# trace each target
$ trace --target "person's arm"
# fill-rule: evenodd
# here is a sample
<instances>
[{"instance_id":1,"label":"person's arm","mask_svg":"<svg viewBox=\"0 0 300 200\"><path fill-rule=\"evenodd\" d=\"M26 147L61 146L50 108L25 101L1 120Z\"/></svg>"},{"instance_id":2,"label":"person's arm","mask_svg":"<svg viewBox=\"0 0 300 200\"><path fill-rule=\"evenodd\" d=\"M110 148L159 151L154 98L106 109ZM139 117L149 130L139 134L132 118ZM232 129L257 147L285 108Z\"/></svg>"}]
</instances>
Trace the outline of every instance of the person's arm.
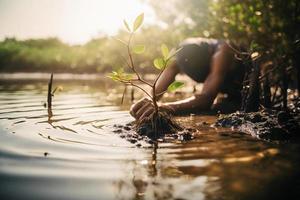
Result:
<instances>
[{"instance_id":1,"label":"person's arm","mask_svg":"<svg viewBox=\"0 0 300 200\"><path fill-rule=\"evenodd\" d=\"M197 94L189 98L182 100L163 104L162 106L168 107L176 114L184 113L188 112L208 110L210 109L213 102L219 91L221 86L224 81L225 76L229 69L233 58L233 54L230 48L224 43L219 49L213 56L211 66L211 70L203 85L203 88L200 94Z\"/></svg>"},{"instance_id":2,"label":"person's arm","mask_svg":"<svg viewBox=\"0 0 300 200\"><path fill-rule=\"evenodd\" d=\"M158 98L162 97L163 93L167 90L168 86L174 81L176 76L179 72L180 71L175 62L173 62L164 71L161 75L157 82L156 87L156 94L162 94L158 96ZM147 98L143 98L131 106L130 110L130 114L135 118L138 119L142 119L146 116L150 115L154 110L151 100Z\"/></svg>"},{"instance_id":3,"label":"person's arm","mask_svg":"<svg viewBox=\"0 0 300 200\"><path fill-rule=\"evenodd\" d=\"M204 83L201 93L186 99L174 102L165 103L160 105L161 108L169 111L175 114L179 114L187 112L201 111L210 109L211 106L220 89L222 83L223 83L225 76L229 69L233 58L233 54L230 48L224 43L219 49L213 56L211 66L211 70L207 78ZM145 98L132 105L130 111L131 115L138 120L140 120L150 115L154 110L151 100ZM168 79L162 76L159 84L158 85L158 93L166 90L168 86L174 79L178 71L174 71L175 76L171 76Z\"/></svg>"}]
</instances>

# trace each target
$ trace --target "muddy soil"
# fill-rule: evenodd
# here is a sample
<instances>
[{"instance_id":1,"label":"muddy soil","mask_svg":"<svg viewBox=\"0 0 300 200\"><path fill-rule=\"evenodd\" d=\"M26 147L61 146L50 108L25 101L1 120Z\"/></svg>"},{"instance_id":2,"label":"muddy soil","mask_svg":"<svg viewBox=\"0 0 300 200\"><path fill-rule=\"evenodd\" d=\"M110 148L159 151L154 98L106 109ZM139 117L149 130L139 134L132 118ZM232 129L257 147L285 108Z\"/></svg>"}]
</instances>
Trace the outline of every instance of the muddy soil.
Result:
<instances>
[{"instance_id":1,"label":"muddy soil","mask_svg":"<svg viewBox=\"0 0 300 200\"><path fill-rule=\"evenodd\" d=\"M175 132L174 131L161 133L157 135L154 134L150 124L145 124L137 129L135 122L132 122L125 125L117 124L113 126L114 130L113 131L114 133L119 134L119 136L134 144L138 147L142 147L142 142L145 142L149 144L153 144L157 142L159 142L182 141L180 142L188 141L194 139L194 135L197 131L196 129L192 128L182 128L182 129Z\"/></svg>"},{"instance_id":2,"label":"muddy soil","mask_svg":"<svg viewBox=\"0 0 300 200\"><path fill-rule=\"evenodd\" d=\"M133 122L129 123L125 125L114 125L115 130L113 132L120 134L120 137L124 138L130 142L135 144L135 142L137 146L143 146L137 141L145 141L148 143L152 144L156 142L167 142L171 140L182 141L186 141L194 139L194 134L197 130L193 128L187 128L180 125L177 121L173 120L173 116L166 112L160 111L157 113L153 113L148 117L140 121L137 120Z\"/></svg>"},{"instance_id":3,"label":"muddy soil","mask_svg":"<svg viewBox=\"0 0 300 200\"><path fill-rule=\"evenodd\" d=\"M290 111L281 111L266 109L256 112L244 113L246 112L237 112L227 115L220 115L216 121L215 126L227 127L231 127L243 132L250 134L255 137L265 140L272 141L281 141L298 140L299 142L300 136L300 112Z\"/></svg>"}]
</instances>

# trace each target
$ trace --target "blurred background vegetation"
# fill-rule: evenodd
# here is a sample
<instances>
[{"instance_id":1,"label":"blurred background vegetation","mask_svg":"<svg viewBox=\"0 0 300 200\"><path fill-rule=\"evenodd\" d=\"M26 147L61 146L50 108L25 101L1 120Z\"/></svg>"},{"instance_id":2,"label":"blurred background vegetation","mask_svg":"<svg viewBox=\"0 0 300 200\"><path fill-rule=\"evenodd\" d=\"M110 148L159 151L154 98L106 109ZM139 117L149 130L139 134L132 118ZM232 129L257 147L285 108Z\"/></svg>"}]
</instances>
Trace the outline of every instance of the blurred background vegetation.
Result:
<instances>
[{"instance_id":1,"label":"blurred background vegetation","mask_svg":"<svg viewBox=\"0 0 300 200\"><path fill-rule=\"evenodd\" d=\"M156 25L151 25L145 26L136 34L134 42L138 44L146 44L146 50L144 54L135 58L137 64L142 67L144 72L152 72L152 60L158 55L160 43L165 43L172 47L176 47L184 38L191 37L203 37L225 39L231 40L248 48L251 42L255 42L257 48L266 58L276 62L283 62L286 67L292 66L296 69L299 65L300 1L296 0L176 0L170 0L166 1L156 0L144 0L153 7L157 15L162 21ZM125 65L122 55L127 55L122 44L110 37L106 36L102 36L94 39L83 45L70 45L62 42L56 38L23 40L21 41L14 38L7 38L0 42L0 71L5 72L55 72L84 73L107 72ZM127 34L124 30L120 30L116 37L123 39L127 39Z\"/></svg>"}]
</instances>

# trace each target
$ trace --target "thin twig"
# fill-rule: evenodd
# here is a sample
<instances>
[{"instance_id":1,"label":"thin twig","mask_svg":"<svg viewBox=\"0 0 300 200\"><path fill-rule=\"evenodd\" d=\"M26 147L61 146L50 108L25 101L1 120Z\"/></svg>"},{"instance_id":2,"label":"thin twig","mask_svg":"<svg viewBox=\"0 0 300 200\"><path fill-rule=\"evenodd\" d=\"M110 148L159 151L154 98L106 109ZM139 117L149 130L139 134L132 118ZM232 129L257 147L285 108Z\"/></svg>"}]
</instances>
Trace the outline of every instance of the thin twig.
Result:
<instances>
[{"instance_id":1,"label":"thin twig","mask_svg":"<svg viewBox=\"0 0 300 200\"><path fill-rule=\"evenodd\" d=\"M134 87L131 87L131 102L134 102Z\"/></svg>"},{"instance_id":2,"label":"thin twig","mask_svg":"<svg viewBox=\"0 0 300 200\"><path fill-rule=\"evenodd\" d=\"M139 86L135 84L131 83L130 85L131 85L140 89L141 90L148 96L152 99L153 97L145 90Z\"/></svg>"},{"instance_id":3,"label":"thin twig","mask_svg":"<svg viewBox=\"0 0 300 200\"><path fill-rule=\"evenodd\" d=\"M262 79L263 79L271 73L278 69L279 67L279 65L277 65L277 66L270 70L266 72L261 76L260 76L259 80L262 81Z\"/></svg>"},{"instance_id":4,"label":"thin twig","mask_svg":"<svg viewBox=\"0 0 300 200\"><path fill-rule=\"evenodd\" d=\"M53 74L52 72L48 85L48 93L47 98L48 108L50 108L51 110L52 106L52 90L53 78Z\"/></svg>"},{"instance_id":5,"label":"thin twig","mask_svg":"<svg viewBox=\"0 0 300 200\"><path fill-rule=\"evenodd\" d=\"M226 42L226 43L234 52L235 53L239 55L242 55L249 56L250 58L251 54L247 52L242 52L233 47L229 42Z\"/></svg>"},{"instance_id":6,"label":"thin twig","mask_svg":"<svg viewBox=\"0 0 300 200\"><path fill-rule=\"evenodd\" d=\"M166 65L163 69L163 71L162 69L156 78L153 84L153 87L155 87L158 80L166 68Z\"/></svg>"},{"instance_id":7,"label":"thin twig","mask_svg":"<svg viewBox=\"0 0 300 200\"><path fill-rule=\"evenodd\" d=\"M138 88L143 91L146 95L152 99L152 96L145 90L138 85L135 84L130 81L119 80L119 82L124 83L124 84L133 86Z\"/></svg>"}]
</instances>

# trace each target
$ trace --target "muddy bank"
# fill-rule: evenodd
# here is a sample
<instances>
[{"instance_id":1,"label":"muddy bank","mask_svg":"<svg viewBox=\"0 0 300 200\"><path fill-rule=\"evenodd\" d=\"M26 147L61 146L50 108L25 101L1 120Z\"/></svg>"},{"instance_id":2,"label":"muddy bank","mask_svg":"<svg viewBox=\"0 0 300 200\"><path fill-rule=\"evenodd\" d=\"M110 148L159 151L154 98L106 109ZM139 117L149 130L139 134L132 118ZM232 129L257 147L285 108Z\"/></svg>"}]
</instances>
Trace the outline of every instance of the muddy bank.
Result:
<instances>
[{"instance_id":1,"label":"muddy bank","mask_svg":"<svg viewBox=\"0 0 300 200\"><path fill-rule=\"evenodd\" d=\"M143 142L145 142L149 144L153 144L156 142L161 142L180 141L182 142L192 140L197 131L196 129L190 127L186 128L182 128L181 130L175 132L173 131L162 133L158 135L154 135L152 128L147 126L147 124L138 128L138 130L136 126L134 122L129 123L125 124L127 125L115 124L113 127L113 132L117 134L122 138L123 138L139 147L143 146Z\"/></svg>"},{"instance_id":2,"label":"muddy bank","mask_svg":"<svg viewBox=\"0 0 300 200\"><path fill-rule=\"evenodd\" d=\"M112 127L114 133L118 134L122 138L123 138L139 147L144 146L143 143L150 144L157 142L183 142L193 140L202 127L205 127L210 129L223 127L224 128L230 128L234 130L234 132L242 132L250 135L256 138L269 141L279 141L283 142L288 141L300 141L300 115L298 112L273 110L269 109L265 109L260 111L247 113L243 112L236 112L231 114L219 115L216 120L211 121L208 123L202 119L194 121L189 117L183 118L190 122L183 125L190 124L178 132L171 132L154 137L150 127L140 127L137 131L134 122L126 124L117 124Z\"/></svg>"},{"instance_id":3,"label":"muddy bank","mask_svg":"<svg viewBox=\"0 0 300 200\"><path fill-rule=\"evenodd\" d=\"M280 111L268 109L264 109L264 110L256 112L247 113L243 112L237 112L227 115L220 115L214 125L224 127L234 128L238 130L249 134L260 139L272 141L284 141L295 140L299 141L300 135L299 133L300 129L300 113L291 111Z\"/></svg>"}]
</instances>

